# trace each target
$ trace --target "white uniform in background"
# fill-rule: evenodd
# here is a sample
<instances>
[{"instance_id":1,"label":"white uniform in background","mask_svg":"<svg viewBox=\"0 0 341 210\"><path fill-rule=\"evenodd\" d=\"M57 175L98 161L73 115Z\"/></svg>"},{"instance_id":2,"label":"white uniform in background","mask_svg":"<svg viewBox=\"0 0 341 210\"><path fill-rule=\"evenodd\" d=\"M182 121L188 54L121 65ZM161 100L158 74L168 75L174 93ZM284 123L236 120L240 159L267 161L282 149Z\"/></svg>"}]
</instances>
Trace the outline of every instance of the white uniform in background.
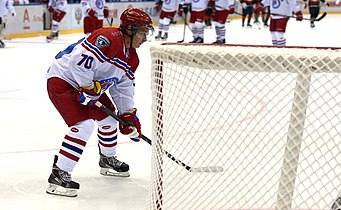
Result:
<instances>
[{"instance_id":1,"label":"white uniform in background","mask_svg":"<svg viewBox=\"0 0 341 210\"><path fill-rule=\"evenodd\" d=\"M297 0L291 0L279 1L267 0L263 0L262 2L265 7L268 6L270 6L271 16L272 19L278 19L283 18L283 16L275 15L272 14L280 14L286 16L291 16L293 12L295 13L301 10L297 2Z\"/></svg>"},{"instance_id":2,"label":"white uniform in background","mask_svg":"<svg viewBox=\"0 0 341 210\"><path fill-rule=\"evenodd\" d=\"M83 16L84 17L90 16L88 12L90 8L91 9L95 11L93 12L96 12L96 16L99 20L103 20L104 18L104 14L103 9L104 11L105 1L103 0L81 0L81 4L82 8Z\"/></svg>"},{"instance_id":3,"label":"white uniform in background","mask_svg":"<svg viewBox=\"0 0 341 210\"><path fill-rule=\"evenodd\" d=\"M269 27L272 39L272 44L275 46L285 46L286 44L286 39L284 35L286 30L287 24L290 16L291 18L293 11L295 14L297 22L298 21L302 21L303 17L302 13L299 6L297 2L297 0L287 0L283 1L273 0L262 0L261 4L264 7L270 6L271 15L270 26L271 27Z\"/></svg>"},{"instance_id":4,"label":"white uniform in background","mask_svg":"<svg viewBox=\"0 0 341 210\"><path fill-rule=\"evenodd\" d=\"M0 48L4 48L5 46L5 45L2 40L4 39L4 36L6 27L7 15L10 15L15 16L16 14L15 10L13 6L13 1L9 0L0 0Z\"/></svg>"},{"instance_id":5,"label":"white uniform in background","mask_svg":"<svg viewBox=\"0 0 341 210\"><path fill-rule=\"evenodd\" d=\"M156 4L156 8L157 8L162 4L160 15L159 17L158 34L155 38L156 40L160 39L165 40L167 40L168 36L168 34L171 22L175 15L179 7L179 5L181 2L181 0L166 0L168 1L157 2ZM164 33L163 37L162 34L162 33Z\"/></svg>"},{"instance_id":6,"label":"white uniform in background","mask_svg":"<svg viewBox=\"0 0 341 210\"><path fill-rule=\"evenodd\" d=\"M48 7L48 11L51 13L52 17L52 27L51 34L45 38L48 43L54 39L58 38L59 26L60 21L63 19L66 14L67 4L68 6L67 0L49 0Z\"/></svg>"},{"instance_id":7,"label":"white uniform in background","mask_svg":"<svg viewBox=\"0 0 341 210\"><path fill-rule=\"evenodd\" d=\"M84 32L85 34L89 34L95 30L103 27L103 22L104 18L108 17L108 9L105 5L105 0L81 0L81 4L83 16L84 17L83 22L83 26Z\"/></svg>"}]
</instances>

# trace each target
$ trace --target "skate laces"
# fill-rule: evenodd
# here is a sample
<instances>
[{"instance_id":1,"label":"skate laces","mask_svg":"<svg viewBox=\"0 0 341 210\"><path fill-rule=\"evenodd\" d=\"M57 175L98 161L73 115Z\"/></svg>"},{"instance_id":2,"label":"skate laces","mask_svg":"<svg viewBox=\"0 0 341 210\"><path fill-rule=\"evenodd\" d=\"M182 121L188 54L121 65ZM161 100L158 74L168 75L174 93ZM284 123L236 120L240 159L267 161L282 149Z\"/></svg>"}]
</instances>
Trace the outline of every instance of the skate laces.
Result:
<instances>
[{"instance_id":1,"label":"skate laces","mask_svg":"<svg viewBox=\"0 0 341 210\"><path fill-rule=\"evenodd\" d=\"M116 166L121 166L122 164L122 162L117 159L116 160L116 156L111 156L113 157L107 157L109 164Z\"/></svg>"},{"instance_id":2,"label":"skate laces","mask_svg":"<svg viewBox=\"0 0 341 210\"><path fill-rule=\"evenodd\" d=\"M58 174L61 179L66 182L70 182L72 180L71 176L68 172L58 169Z\"/></svg>"}]
</instances>

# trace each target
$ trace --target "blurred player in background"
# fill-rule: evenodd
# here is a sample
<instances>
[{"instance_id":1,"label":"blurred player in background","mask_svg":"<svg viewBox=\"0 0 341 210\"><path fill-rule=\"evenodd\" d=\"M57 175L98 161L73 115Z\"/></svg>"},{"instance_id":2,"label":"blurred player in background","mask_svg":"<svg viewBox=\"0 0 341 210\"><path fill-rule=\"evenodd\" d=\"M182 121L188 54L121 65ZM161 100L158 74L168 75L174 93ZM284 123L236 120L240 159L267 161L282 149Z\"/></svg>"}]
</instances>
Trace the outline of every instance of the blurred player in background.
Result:
<instances>
[{"instance_id":1,"label":"blurred player in background","mask_svg":"<svg viewBox=\"0 0 341 210\"><path fill-rule=\"evenodd\" d=\"M173 19L180 5L180 0L168 0L166 1L157 1L155 7L156 10L161 12L160 13L159 18L158 33L155 37L156 41L161 39L165 42L168 38L168 34L171 22ZM182 13L180 9L177 15L182 16Z\"/></svg>"},{"instance_id":2,"label":"blurred player in background","mask_svg":"<svg viewBox=\"0 0 341 210\"><path fill-rule=\"evenodd\" d=\"M247 27L252 27L251 22L252 17L254 12L254 5L257 3L256 0L240 0L240 2L242 6L242 27L246 26L245 25L245 22L247 16Z\"/></svg>"},{"instance_id":3,"label":"blurred player in background","mask_svg":"<svg viewBox=\"0 0 341 210\"><path fill-rule=\"evenodd\" d=\"M141 136L141 126L134 107L135 79L135 72L139 64L139 59L136 51L143 43L147 41L147 37L153 29L151 18L144 12L134 7L124 10L120 17L121 23L119 28L102 28L94 31L88 36L69 46L57 54L46 75L48 95L51 101L62 117L69 128L63 139L58 155L55 156L51 174L48 180L49 186L46 192L50 194L75 197L80 186L77 182L73 181L70 174L73 170L81 157L86 145L92 134L93 130L97 128L100 174L108 176L129 177L129 165L116 158L117 135L119 131L134 141L138 141ZM97 100L114 112L116 107L118 116L123 120L135 126L117 126L117 121L95 105Z\"/></svg>"},{"instance_id":4,"label":"blurred player in background","mask_svg":"<svg viewBox=\"0 0 341 210\"><path fill-rule=\"evenodd\" d=\"M182 7L182 10L185 11L189 8L190 12L190 18L189 25L192 31L193 36L194 40L189 43L204 43L204 28L205 24L204 23L205 15L208 4L208 0L185 0L185 2Z\"/></svg>"},{"instance_id":5,"label":"blurred player in background","mask_svg":"<svg viewBox=\"0 0 341 210\"><path fill-rule=\"evenodd\" d=\"M0 0L0 48L4 48L5 47L5 43L3 41L5 37L5 32L7 19L7 15L10 15L15 16L16 14L15 10L13 6L13 2L10 0Z\"/></svg>"},{"instance_id":6,"label":"blurred player in background","mask_svg":"<svg viewBox=\"0 0 341 210\"><path fill-rule=\"evenodd\" d=\"M103 27L103 20L108 17L109 13L108 7L105 6L105 1L103 0L81 0L81 3L84 20L83 18L83 26L84 34L88 35L89 34L95 30Z\"/></svg>"},{"instance_id":7,"label":"blurred player in background","mask_svg":"<svg viewBox=\"0 0 341 210\"><path fill-rule=\"evenodd\" d=\"M217 39L215 42L212 43L217 44L224 44L225 42L226 29L225 24L229 14L233 14L235 10L234 3L235 3L234 0L217 0L215 3L215 10L214 23Z\"/></svg>"},{"instance_id":8,"label":"blurred player in background","mask_svg":"<svg viewBox=\"0 0 341 210\"><path fill-rule=\"evenodd\" d=\"M66 14L66 10L67 4L68 6L67 0L49 0L48 5L48 10L51 14L52 17L51 32L46 38L46 40L48 43L52 41L53 39L57 39L59 35L59 24Z\"/></svg>"},{"instance_id":9,"label":"blurred player in background","mask_svg":"<svg viewBox=\"0 0 341 210\"><path fill-rule=\"evenodd\" d=\"M320 12L320 8L325 2L325 0L308 0L308 4L308 5L305 2L304 6L305 9L308 6L308 7L310 15L310 20L311 18L310 24L311 28L314 28L315 26L314 21L315 23L315 20L319 14ZM307 0L303 0L306 2ZM322 1L322 5L321 3Z\"/></svg>"},{"instance_id":10,"label":"blurred player in background","mask_svg":"<svg viewBox=\"0 0 341 210\"><path fill-rule=\"evenodd\" d=\"M262 2L261 2L256 5L256 9L259 10L263 10L264 7L269 6L270 6L271 16L270 25L269 29L271 34L272 40L272 44L275 46L286 46L286 39L284 35L286 30L287 23L293 12L295 14L297 22L298 21L302 21L303 19L303 15L299 6L297 2L297 0L288 0L284 1L272 0L262 0Z\"/></svg>"}]
</instances>

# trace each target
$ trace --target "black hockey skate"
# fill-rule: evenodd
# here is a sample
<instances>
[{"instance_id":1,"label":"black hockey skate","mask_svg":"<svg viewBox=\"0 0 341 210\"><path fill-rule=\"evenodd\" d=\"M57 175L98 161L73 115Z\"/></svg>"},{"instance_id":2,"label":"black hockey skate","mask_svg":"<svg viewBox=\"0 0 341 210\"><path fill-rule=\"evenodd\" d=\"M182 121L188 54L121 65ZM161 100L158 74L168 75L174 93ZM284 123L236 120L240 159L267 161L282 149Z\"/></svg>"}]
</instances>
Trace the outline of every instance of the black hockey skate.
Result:
<instances>
[{"instance_id":1,"label":"black hockey skate","mask_svg":"<svg viewBox=\"0 0 341 210\"><path fill-rule=\"evenodd\" d=\"M0 48L4 48L5 47L5 43L1 40L0 41Z\"/></svg>"},{"instance_id":2,"label":"black hockey skate","mask_svg":"<svg viewBox=\"0 0 341 210\"><path fill-rule=\"evenodd\" d=\"M46 42L49 43L53 41L51 40L55 40L58 39L59 33L57 32L51 32L51 34L46 37Z\"/></svg>"},{"instance_id":3,"label":"black hockey skate","mask_svg":"<svg viewBox=\"0 0 341 210\"><path fill-rule=\"evenodd\" d=\"M130 176L129 171L129 165L125 163L118 160L115 156L109 157L103 156L100 152L100 156L99 165L101 167L100 174L107 176L127 177L129 177Z\"/></svg>"},{"instance_id":4,"label":"black hockey skate","mask_svg":"<svg viewBox=\"0 0 341 210\"><path fill-rule=\"evenodd\" d=\"M166 41L168 38L168 33L164 33L164 35L160 38L164 41Z\"/></svg>"},{"instance_id":5,"label":"black hockey skate","mask_svg":"<svg viewBox=\"0 0 341 210\"><path fill-rule=\"evenodd\" d=\"M58 159L58 156L55 156L51 175L50 175L48 180L49 184L49 186L46 191L46 193L56 195L71 197L76 197L77 195L77 191L80 187L79 183L72 181L71 176L69 173L60 169L56 166L56 163Z\"/></svg>"},{"instance_id":6,"label":"black hockey skate","mask_svg":"<svg viewBox=\"0 0 341 210\"><path fill-rule=\"evenodd\" d=\"M216 41L211 44L225 44L226 43L225 39L217 39Z\"/></svg>"},{"instance_id":7,"label":"black hockey skate","mask_svg":"<svg viewBox=\"0 0 341 210\"><path fill-rule=\"evenodd\" d=\"M195 37L193 41L189 42L190 43L204 43L204 42L203 38L199 37Z\"/></svg>"},{"instance_id":8,"label":"black hockey skate","mask_svg":"<svg viewBox=\"0 0 341 210\"><path fill-rule=\"evenodd\" d=\"M159 30L158 35L155 36L155 40L160 40L162 37L162 32L160 31Z\"/></svg>"}]
</instances>

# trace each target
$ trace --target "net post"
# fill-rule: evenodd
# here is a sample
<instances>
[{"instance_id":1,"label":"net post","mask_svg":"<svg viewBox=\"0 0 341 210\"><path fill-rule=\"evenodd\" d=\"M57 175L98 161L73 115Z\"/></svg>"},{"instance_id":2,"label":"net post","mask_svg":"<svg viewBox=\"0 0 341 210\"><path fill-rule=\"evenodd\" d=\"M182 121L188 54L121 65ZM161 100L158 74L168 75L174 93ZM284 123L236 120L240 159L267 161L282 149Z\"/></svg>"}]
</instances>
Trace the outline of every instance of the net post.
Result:
<instances>
[{"instance_id":1,"label":"net post","mask_svg":"<svg viewBox=\"0 0 341 210\"><path fill-rule=\"evenodd\" d=\"M294 190L295 190L295 182L299 160L300 150L301 146L307 107L308 103L309 93L311 82L311 71L305 71L303 72L299 71L297 76L290 120L288 131L287 140L284 156L278 191L276 203L276 210L290 210L291 208Z\"/></svg>"},{"instance_id":2,"label":"net post","mask_svg":"<svg viewBox=\"0 0 341 210\"><path fill-rule=\"evenodd\" d=\"M154 62L156 62L156 66L154 74L152 76L153 81L154 79L153 87L155 95L153 97L153 103L155 104L156 110L153 111L153 117L157 123L157 128L153 130L153 136L155 140L153 141L152 146L153 151L152 156L152 160L157 161L155 164L152 164L153 170L157 172L155 175L156 176L155 181L156 188L156 192L151 192L152 196L154 200L155 208L157 210L162 210L163 206L163 147L163 120L162 122L163 110L162 106L163 104L163 85L162 64L164 63L159 59Z\"/></svg>"}]
</instances>

